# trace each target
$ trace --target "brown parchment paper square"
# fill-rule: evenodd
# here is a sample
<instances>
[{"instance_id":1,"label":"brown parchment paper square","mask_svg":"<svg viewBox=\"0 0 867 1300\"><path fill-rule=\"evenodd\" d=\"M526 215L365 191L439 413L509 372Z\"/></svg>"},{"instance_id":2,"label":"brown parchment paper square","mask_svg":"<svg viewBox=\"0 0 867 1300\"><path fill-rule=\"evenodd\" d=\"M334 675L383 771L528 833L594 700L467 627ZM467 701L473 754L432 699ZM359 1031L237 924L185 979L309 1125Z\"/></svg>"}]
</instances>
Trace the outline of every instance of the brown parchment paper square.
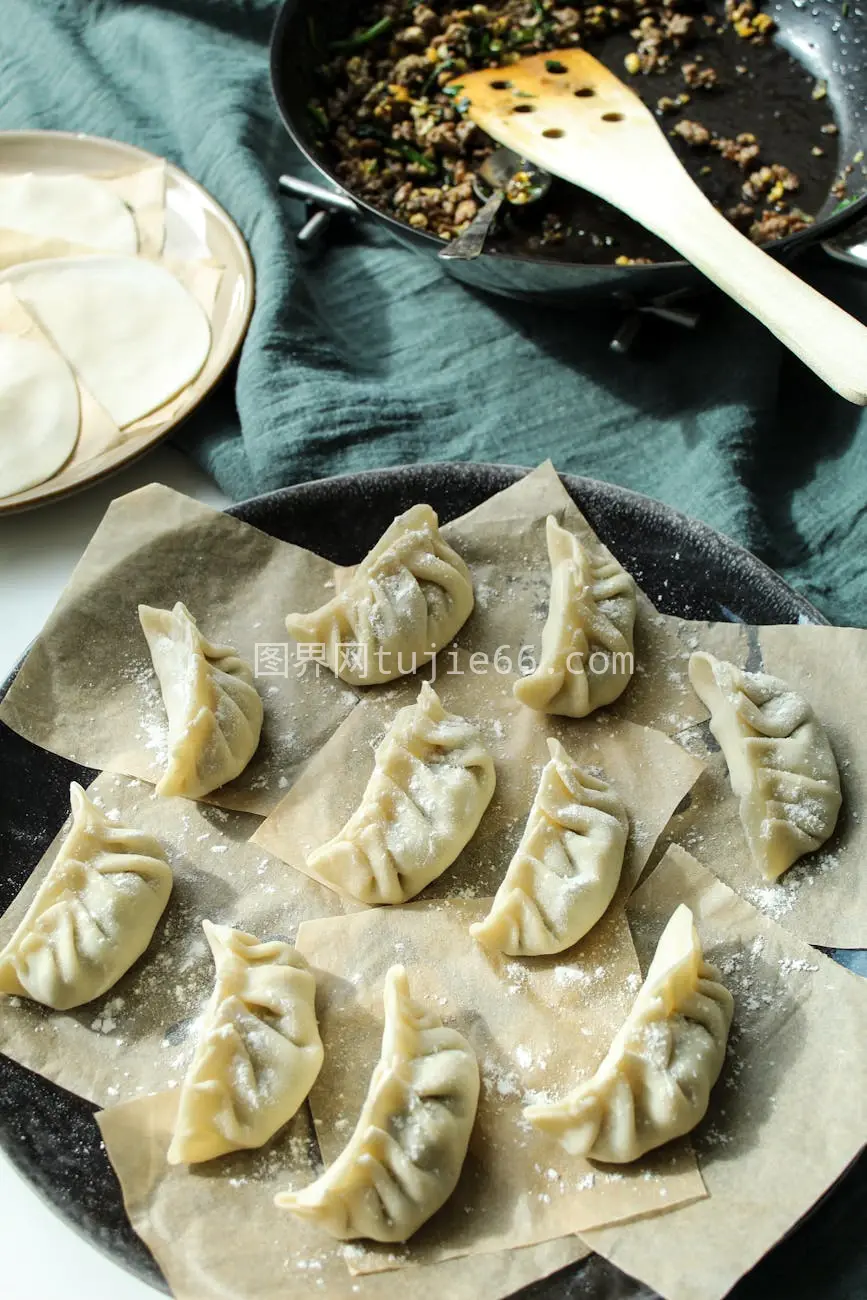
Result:
<instances>
[{"instance_id":1,"label":"brown parchment paper square","mask_svg":"<svg viewBox=\"0 0 867 1300\"><path fill-rule=\"evenodd\" d=\"M164 847L174 872L173 892L149 947L132 969L102 997L69 1012L56 1012L23 998L0 996L0 1051L80 1096L101 1105L179 1084L194 1048L197 1019L214 985L213 963L200 925L203 918L247 930L260 937L293 940L300 921L345 910L341 899L248 843L256 817L175 798L157 798L148 784L110 773L101 773L88 792L111 820L155 835ZM51 866L68 828L63 827L0 922L0 949L6 944Z\"/></svg>"},{"instance_id":2,"label":"brown parchment paper square","mask_svg":"<svg viewBox=\"0 0 867 1300\"><path fill-rule=\"evenodd\" d=\"M812 1206L856 1156L867 1138L867 1106L864 1083L867 1072L867 983L781 929L739 897L684 850L674 847L632 899L629 914L643 967L648 964L661 931L679 902L692 907L707 958L719 967L736 1003L727 1061L712 1095L708 1115L692 1136L709 1197L654 1221L583 1234L591 1247L671 1300L719 1300Z\"/></svg>"},{"instance_id":3,"label":"brown parchment paper square","mask_svg":"<svg viewBox=\"0 0 867 1300\"><path fill-rule=\"evenodd\" d=\"M545 738L556 736L579 763L603 774L622 797L631 821L620 890L627 893L635 886L658 836L703 769L700 761L662 733L603 713L582 721L539 714L520 705L511 693L515 677L492 670L472 673L469 656L462 652L437 664L449 669L433 681L445 708L479 723L484 743L496 762L496 791L475 835L452 866L424 890L421 897L479 897L494 894L519 843L544 765L550 760ZM316 755L272 814L255 830L254 841L296 869L319 879L307 866L307 854L338 832L357 806L374 767L374 750L400 707L414 703L421 685L418 676L366 696Z\"/></svg>"},{"instance_id":4,"label":"brown parchment paper square","mask_svg":"<svg viewBox=\"0 0 867 1300\"><path fill-rule=\"evenodd\" d=\"M208 1166L168 1166L165 1159L176 1117L177 1092L165 1092L112 1107L97 1116L107 1152L118 1176L130 1222L156 1258L177 1300L286 1300L286 1296L322 1297L326 1300L406 1300L408 1284L412 1300L441 1300L444 1294L456 1300L498 1300L585 1257L589 1252L577 1236L570 1236L536 1246L450 1261L410 1272L389 1272L353 1278L347 1271L339 1246L312 1226L273 1206L273 1197L290 1185L303 1185L315 1175L310 1156L316 1145L306 1107L264 1150L233 1155Z\"/></svg>"},{"instance_id":5,"label":"brown parchment paper square","mask_svg":"<svg viewBox=\"0 0 867 1300\"><path fill-rule=\"evenodd\" d=\"M790 932L812 944L842 948L867 948L867 816L867 751L862 740L867 733L867 692L863 689L867 664L867 631L860 629L786 625L757 628L724 624L684 626L687 649L704 648L751 671L764 671L781 678L806 696L828 734L838 764L844 801L834 834L817 852L805 856L776 882L766 882L752 861L738 814L738 801L732 793L725 760L706 724L680 733L678 740L703 760L707 767L664 836L660 848L677 841L692 851L731 888Z\"/></svg>"},{"instance_id":6,"label":"brown parchment paper square","mask_svg":"<svg viewBox=\"0 0 867 1300\"><path fill-rule=\"evenodd\" d=\"M170 607L179 599L187 604L207 638L231 645L255 668L256 644L277 644L276 673L256 677L266 713L259 750L242 775L209 798L210 803L263 815L273 808L303 766L355 704L357 694L329 674L313 684L288 666L283 676L281 656L287 639L282 619L287 609L302 605L330 579L331 566L318 557L160 485L152 485L118 499L110 507L0 708L0 720L34 743L83 764L155 782L166 764L165 711L137 614L138 602Z\"/></svg>"},{"instance_id":7,"label":"brown parchment paper square","mask_svg":"<svg viewBox=\"0 0 867 1300\"><path fill-rule=\"evenodd\" d=\"M382 990L386 971L396 962L406 966L412 994L470 1039L479 1059L482 1086L476 1122L459 1184L444 1208L403 1246L353 1243L344 1248L351 1271L364 1273L530 1244L596 1224L654 1214L705 1194L690 1149L682 1143L622 1171L608 1171L565 1155L556 1141L534 1130L523 1118L523 1106L533 1099L559 1094L595 1068L640 983L638 964L623 911L609 913L560 965L555 957L522 961L487 952L469 937L469 924L485 915L489 901L453 901L372 909L338 918L305 923L299 929L297 947L309 960L317 979L317 1011L326 1059L309 1099L324 1164L331 1165L351 1135L379 1054L383 1023Z\"/></svg>"}]
</instances>

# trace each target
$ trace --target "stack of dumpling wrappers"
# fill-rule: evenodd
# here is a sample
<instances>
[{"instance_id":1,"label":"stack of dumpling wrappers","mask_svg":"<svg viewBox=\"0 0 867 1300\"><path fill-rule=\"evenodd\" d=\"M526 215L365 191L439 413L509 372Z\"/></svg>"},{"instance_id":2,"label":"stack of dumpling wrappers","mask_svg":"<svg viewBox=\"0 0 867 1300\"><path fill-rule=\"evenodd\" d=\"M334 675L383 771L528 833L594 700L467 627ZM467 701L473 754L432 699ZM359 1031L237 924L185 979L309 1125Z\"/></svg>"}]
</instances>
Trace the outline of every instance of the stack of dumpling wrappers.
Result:
<instances>
[{"instance_id":1,"label":"stack of dumpling wrappers","mask_svg":"<svg viewBox=\"0 0 867 1300\"><path fill-rule=\"evenodd\" d=\"M818 949L867 949L867 824L857 803L867 774L861 689L867 634L856 629L692 623L659 614L594 533L547 464L444 527L427 505L415 505L348 571L156 485L116 501L0 707L0 720L33 744L101 772L87 791L73 787L73 827L61 830L0 922L0 1050L102 1108L97 1120L132 1223L182 1300L317 1294L385 1300L450 1293L496 1299L566 1267L619 1268L672 1300L717 1300L804 1216L855 1158L867 1139L867 982Z\"/></svg>"},{"instance_id":2,"label":"stack of dumpling wrappers","mask_svg":"<svg viewBox=\"0 0 867 1300\"><path fill-rule=\"evenodd\" d=\"M108 454L127 444L131 452L177 413L206 364L212 349L211 321L222 270L210 258L166 255L166 165L156 159L117 173L84 173L49 170L0 173L0 506L23 504L39 496L33 490L53 479L52 488L70 487L108 463Z\"/></svg>"}]
</instances>

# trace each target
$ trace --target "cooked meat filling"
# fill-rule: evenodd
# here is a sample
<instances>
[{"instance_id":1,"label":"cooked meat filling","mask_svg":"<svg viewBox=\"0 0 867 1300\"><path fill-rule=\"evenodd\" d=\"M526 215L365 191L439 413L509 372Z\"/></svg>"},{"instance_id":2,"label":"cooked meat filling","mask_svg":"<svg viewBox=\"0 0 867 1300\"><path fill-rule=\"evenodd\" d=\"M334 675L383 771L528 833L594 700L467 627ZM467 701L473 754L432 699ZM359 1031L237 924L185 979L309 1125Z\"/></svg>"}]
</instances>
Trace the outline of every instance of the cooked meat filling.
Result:
<instances>
[{"instance_id":1,"label":"cooked meat filling","mask_svg":"<svg viewBox=\"0 0 867 1300\"><path fill-rule=\"evenodd\" d=\"M787 165L766 154L755 122L743 121L737 134L719 134L701 121L704 108L749 74L746 63L719 62L720 41L734 42L742 59L749 55L749 46L766 46L774 30L774 20L750 0L725 0L725 14L707 12L699 0L641 3L637 0L575 7L552 0L499 0L456 9L450 0L412 5L403 0L379 0L360 10L356 27L329 46L313 27L312 38L324 57L317 74L320 92L307 106L318 137L345 188L411 226L447 240L466 229L481 205L476 171L497 145L461 113L460 74L472 69L504 67L531 53L581 45L608 62L643 96L684 155L696 149L706 156L693 172L701 185L714 167L731 168L732 194L718 202L730 220L759 243L802 229L813 219L798 207L799 178ZM528 247L544 248L584 234L591 250L618 242L577 229L547 200L527 206L523 220ZM608 259L623 264L648 261L622 243ZM652 82L667 75L673 92L661 95ZM811 154L818 158L819 118ZM806 81L804 99L810 102L811 86Z\"/></svg>"}]
</instances>

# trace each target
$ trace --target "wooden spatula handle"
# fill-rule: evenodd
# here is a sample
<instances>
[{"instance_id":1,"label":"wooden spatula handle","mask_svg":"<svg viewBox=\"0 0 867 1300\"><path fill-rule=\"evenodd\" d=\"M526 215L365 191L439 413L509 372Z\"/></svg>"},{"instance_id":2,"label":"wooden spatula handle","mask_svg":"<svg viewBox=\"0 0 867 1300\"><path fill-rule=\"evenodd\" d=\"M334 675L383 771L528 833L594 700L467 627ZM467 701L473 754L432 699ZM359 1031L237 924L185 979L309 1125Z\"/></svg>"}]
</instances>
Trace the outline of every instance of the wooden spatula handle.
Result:
<instances>
[{"instance_id":1,"label":"wooden spatula handle","mask_svg":"<svg viewBox=\"0 0 867 1300\"><path fill-rule=\"evenodd\" d=\"M687 185L667 189L660 218L651 222L645 205L641 218L720 288L764 324L789 349L841 396L858 405L867 405L867 327L757 247L731 225L687 178Z\"/></svg>"}]
</instances>

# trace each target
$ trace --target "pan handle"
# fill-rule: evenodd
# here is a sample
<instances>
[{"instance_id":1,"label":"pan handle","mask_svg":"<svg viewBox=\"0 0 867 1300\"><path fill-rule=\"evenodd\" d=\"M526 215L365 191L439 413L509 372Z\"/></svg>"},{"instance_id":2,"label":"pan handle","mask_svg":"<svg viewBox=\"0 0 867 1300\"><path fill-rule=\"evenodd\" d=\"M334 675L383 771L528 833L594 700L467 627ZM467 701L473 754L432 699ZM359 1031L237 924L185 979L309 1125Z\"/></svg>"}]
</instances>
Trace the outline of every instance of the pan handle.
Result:
<instances>
[{"instance_id":1,"label":"pan handle","mask_svg":"<svg viewBox=\"0 0 867 1300\"><path fill-rule=\"evenodd\" d=\"M354 216L359 215L360 209L353 199L343 192L330 189L285 174L278 178L278 187L285 193L302 201L314 203L328 211L339 212Z\"/></svg>"},{"instance_id":2,"label":"pan handle","mask_svg":"<svg viewBox=\"0 0 867 1300\"><path fill-rule=\"evenodd\" d=\"M278 188L286 194L305 203L306 207L306 220L295 236L296 242L300 249L311 250L317 247L334 214L342 214L353 218L361 212L355 202L347 195L339 191L330 189L285 174L278 178Z\"/></svg>"}]
</instances>

